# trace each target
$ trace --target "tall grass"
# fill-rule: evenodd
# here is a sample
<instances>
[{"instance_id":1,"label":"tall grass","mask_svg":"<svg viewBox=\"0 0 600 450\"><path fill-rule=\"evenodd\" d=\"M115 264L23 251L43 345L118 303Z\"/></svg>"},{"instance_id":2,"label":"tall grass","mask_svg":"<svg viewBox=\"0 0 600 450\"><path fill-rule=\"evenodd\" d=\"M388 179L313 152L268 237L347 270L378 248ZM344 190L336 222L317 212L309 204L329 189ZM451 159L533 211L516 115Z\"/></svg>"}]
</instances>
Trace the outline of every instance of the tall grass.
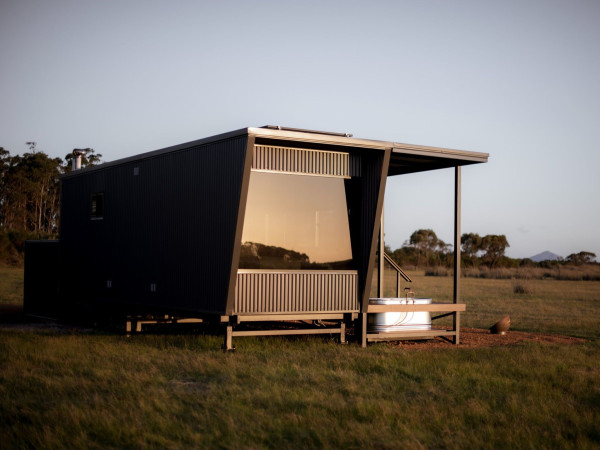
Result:
<instances>
[{"instance_id":1,"label":"tall grass","mask_svg":"<svg viewBox=\"0 0 600 450\"><path fill-rule=\"evenodd\" d=\"M333 338L312 336L291 338L236 338L237 353L224 354L219 350L223 337L208 335L139 335L127 337L95 331L49 328L20 330L0 325L0 448L28 448L476 448L596 448L600 447L600 282L584 282L526 280L532 288L531 294L514 294L513 280L462 279L462 299L468 304L462 325L487 327L504 314L511 314L514 329L572 334L589 338L585 344L569 345L525 344L514 347L470 349L456 347L419 351L404 350L392 344L373 344L364 350L355 344L341 346ZM427 276L419 272L410 273L417 296L452 300L452 278Z\"/></svg>"},{"instance_id":2,"label":"tall grass","mask_svg":"<svg viewBox=\"0 0 600 450\"><path fill-rule=\"evenodd\" d=\"M216 338L187 336L137 336L130 338L93 334L3 332L0 341L0 430L4 448L70 448L193 447L228 448L285 447L402 448L595 447L600 441L600 414L596 406L600 400L600 348L598 342L575 346L551 346L529 345L507 349L399 351L397 346L381 344L362 349L355 345L343 346L316 337L292 339L272 338L239 340L237 354L221 354Z\"/></svg>"},{"instance_id":3,"label":"tall grass","mask_svg":"<svg viewBox=\"0 0 600 450\"><path fill-rule=\"evenodd\" d=\"M8 267L0 265L0 304L22 304L23 300L23 269L21 268Z\"/></svg>"},{"instance_id":4,"label":"tall grass","mask_svg":"<svg viewBox=\"0 0 600 450\"><path fill-rule=\"evenodd\" d=\"M503 316L509 313L512 321L511 328L516 330L565 334L579 337L600 339L600 282L594 281L578 282L546 279L542 280L531 279L525 281L527 293L515 293L515 281L510 279L494 279L462 278L461 283L461 302L467 304L467 311L462 316L462 324L469 327L488 328ZM411 286L418 297L431 297L438 301L453 301L453 279L449 277L426 277L423 272L408 272L413 281Z\"/></svg>"}]
</instances>

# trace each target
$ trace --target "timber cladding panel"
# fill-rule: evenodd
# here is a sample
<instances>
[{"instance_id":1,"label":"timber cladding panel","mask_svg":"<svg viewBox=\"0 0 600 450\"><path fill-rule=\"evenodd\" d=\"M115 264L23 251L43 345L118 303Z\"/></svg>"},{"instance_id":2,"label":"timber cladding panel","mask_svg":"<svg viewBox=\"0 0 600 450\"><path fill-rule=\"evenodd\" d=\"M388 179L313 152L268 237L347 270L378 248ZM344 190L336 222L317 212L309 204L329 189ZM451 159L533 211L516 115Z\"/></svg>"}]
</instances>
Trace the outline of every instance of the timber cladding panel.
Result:
<instances>
[{"instance_id":1,"label":"timber cladding panel","mask_svg":"<svg viewBox=\"0 0 600 450\"><path fill-rule=\"evenodd\" d=\"M255 145L254 150L252 166L252 170L286 173L290 173L348 178L350 177L349 154L345 152L326 151L287 147L283 147L263 145Z\"/></svg>"},{"instance_id":2,"label":"timber cladding panel","mask_svg":"<svg viewBox=\"0 0 600 450\"><path fill-rule=\"evenodd\" d=\"M237 278L234 313L285 313L308 312L350 312L359 310L358 298L357 273L352 271L340 272L323 272L301 271L295 272L261 271L239 270Z\"/></svg>"}]
</instances>

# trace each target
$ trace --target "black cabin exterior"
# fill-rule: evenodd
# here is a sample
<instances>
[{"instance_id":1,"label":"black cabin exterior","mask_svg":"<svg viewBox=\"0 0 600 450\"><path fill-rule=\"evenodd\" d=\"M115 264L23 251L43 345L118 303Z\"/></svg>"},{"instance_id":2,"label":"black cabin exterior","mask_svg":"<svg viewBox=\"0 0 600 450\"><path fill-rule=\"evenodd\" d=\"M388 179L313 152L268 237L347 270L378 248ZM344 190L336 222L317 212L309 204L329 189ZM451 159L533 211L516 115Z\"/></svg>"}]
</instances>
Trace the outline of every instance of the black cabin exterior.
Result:
<instances>
[{"instance_id":1,"label":"black cabin exterior","mask_svg":"<svg viewBox=\"0 0 600 450\"><path fill-rule=\"evenodd\" d=\"M39 251L40 243L29 243L26 265L26 312L35 314L41 300L33 287L38 265L56 258L56 308L93 314L137 316L152 314L181 317L214 318L231 325L245 320L328 319L353 319L368 311L372 275L378 270L376 259L386 177L455 166L457 173L457 224L460 231L460 166L488 161L486 154L353 138L349 135L270 127L243 129L71 172L61 177L61 219L59 240L50 252Z\"/></svg>"}]
</instances>

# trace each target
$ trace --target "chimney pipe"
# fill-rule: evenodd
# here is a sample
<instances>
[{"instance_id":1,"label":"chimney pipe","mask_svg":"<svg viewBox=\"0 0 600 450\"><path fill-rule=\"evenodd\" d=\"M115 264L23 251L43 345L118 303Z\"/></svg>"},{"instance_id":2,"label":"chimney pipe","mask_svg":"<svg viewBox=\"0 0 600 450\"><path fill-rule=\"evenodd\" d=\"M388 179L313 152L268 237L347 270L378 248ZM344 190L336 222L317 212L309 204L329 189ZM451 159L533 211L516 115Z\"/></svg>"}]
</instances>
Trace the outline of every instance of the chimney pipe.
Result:
<instances>
[{"instance_id":1,"label":"chimney pipe","mask_svg":"<svg viewBox=\"0 0 600 450\"><path fill-rule=\"evenodd\" d=\"M73 154L72 163L72 169L73 171L82 169L81 168L81 159L84 154L88 152L87 151L82 149L74 149L72 153Z\"/></svg>"}]
</instances>

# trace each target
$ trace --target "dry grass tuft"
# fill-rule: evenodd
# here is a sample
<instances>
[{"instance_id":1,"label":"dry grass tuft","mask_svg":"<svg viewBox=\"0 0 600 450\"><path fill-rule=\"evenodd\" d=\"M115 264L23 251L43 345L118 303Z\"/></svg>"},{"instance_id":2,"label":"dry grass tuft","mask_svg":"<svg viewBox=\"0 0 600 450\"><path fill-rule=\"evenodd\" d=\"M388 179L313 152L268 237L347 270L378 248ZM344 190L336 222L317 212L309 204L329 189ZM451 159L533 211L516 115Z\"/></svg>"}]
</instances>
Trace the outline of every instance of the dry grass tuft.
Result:
<instances>
[{"instance_id":1,"label":"dry grass tuft","mask_svg":"<svg viewBox=\"0 0 600 450\"><path fill-rule=\"evenodd\" d=\"M513 292L516 294L532 294L532 290L528 283L526 283L522 281L518 281L513 283Z\"/></svg>"},{"instance_id":2,"label":"dry grass tuft","mask_svg":"<svg viewBox=\"0 0 600 450\"><path fill-rule=\"evenodd\" d=\"M0 266L0 304L22 304L23 300L23 268L17 268L4 266Z\"/></svg>"}]
</instances>

